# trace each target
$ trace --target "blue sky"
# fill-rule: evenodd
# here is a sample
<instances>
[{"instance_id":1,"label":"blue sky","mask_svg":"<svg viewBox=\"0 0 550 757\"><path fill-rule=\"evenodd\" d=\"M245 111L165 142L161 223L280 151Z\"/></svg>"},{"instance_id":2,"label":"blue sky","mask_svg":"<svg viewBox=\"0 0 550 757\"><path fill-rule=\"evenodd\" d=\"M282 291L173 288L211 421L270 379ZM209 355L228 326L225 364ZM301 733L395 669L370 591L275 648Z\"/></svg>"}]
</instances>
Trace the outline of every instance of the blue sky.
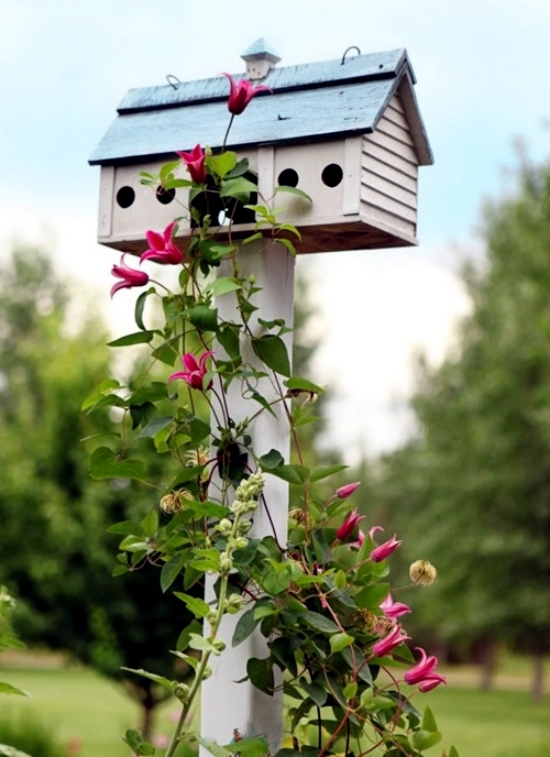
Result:
<instances>
[{"instance_id":1,"label":"blue sky","mask_svg":"<svg viewBox=\"0 0 550 757\"><path fill-rule=\"evenodd\" d=\"M170 72L184 81L243 69L240 53L263 35L283 59L281 65L339 58L349 45L358 45L363 53L407 47L417 76L417 96L437 163L420 173L418 249L317 256L299 263L316 282L314 292L323 313L317 328L327 336L317 363L321 380L334 384L340 398L333 403L331 437L351 450L379 451L401 440L410 426L403 404L411 387L410 353L424 347L436 362L452 340L453 323L469 306L454 272L462 249L478 255L482 245L476 234L483 200L513 189L514 141L521 137L533 159L540 161L548 157L550 107L548 103L550 6L547 0L461 0L395 0L385 3L362 0L279 0L274 4L234 1L91 0L0 0L0 94L2 105L0 120L0 258L6 258L11 237L55 245L59 271L97 288L97 301L116 331L123 307L130 309L133 293L124 291L113 305L107 297L113 253L95 245L98 169L87 166L87 158L115 116L116 106L129 88L163 83ZM351 310L356 328L345 328Z\"/></svg>"}]
</instances>

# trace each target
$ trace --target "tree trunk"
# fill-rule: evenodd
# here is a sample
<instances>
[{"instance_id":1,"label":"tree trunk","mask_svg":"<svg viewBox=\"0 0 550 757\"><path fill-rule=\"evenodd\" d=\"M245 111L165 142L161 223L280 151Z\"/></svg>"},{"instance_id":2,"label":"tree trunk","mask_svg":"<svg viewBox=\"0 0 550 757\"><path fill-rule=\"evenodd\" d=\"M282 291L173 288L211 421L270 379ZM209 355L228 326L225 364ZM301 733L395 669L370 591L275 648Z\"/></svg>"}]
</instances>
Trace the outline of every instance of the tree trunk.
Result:
<instances>
[{"instance_id":1,"label":"tree trunk","mask_svg":"<svg viewBox=\"0 0 550 757\"><path fill-rule=\"evenodd\" d=\"M533 653L534 666L531 692L533 701L539 703L542 701L544 694L544 664L545 654L540 650L538 650Z\"/></svg>"},{"instance_id":2,"label":"tree trunk","mask_svg":"<svg viewBox=\"0 0 550 757\"><path fill-rule=\"evenodd\" d=\"M141 731L143 740L147 742L151 742L154 730L153 728L154 724L154 712L157 702L152 696L148 695L142 702L142 708Z\"/></svg>"},{"instance_id":3,"label":"tree trunk","mask_svg":"<svg viewBox=\"0 0 550 757\"><path fill-rule=\"evenodd\" d=\"M497 656L496 653L496 645L494 641L491 637L484 637L479 643L478 651L481 667L480 688L484 690L491 689L493 682L493 678L496 667Z\"/></svg>"}]
</instances>

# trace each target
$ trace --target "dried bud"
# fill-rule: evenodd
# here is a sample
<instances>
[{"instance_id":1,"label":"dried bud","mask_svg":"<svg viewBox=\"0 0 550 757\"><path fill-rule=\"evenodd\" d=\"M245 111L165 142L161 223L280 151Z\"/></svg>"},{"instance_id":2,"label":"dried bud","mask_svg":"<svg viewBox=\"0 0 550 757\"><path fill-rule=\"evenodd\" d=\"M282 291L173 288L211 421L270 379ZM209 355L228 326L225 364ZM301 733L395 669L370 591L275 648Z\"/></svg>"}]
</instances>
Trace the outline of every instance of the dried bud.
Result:
<instances>
[{"instance_id":1,"label":"dried bud","mask_svg":"<svg viewBox=\"0 0 550 757\"><path fill-rule=\"evenodd\" d=\"M423 560L417 560L410 566L409 575L412 581L417 584L423 586L429 586L433 584L437 577L437 570L429 561Z\"/></svg>"},{"instance_id":2,"label":"dried bud","mask_svg":"<svg viewBox=\"0 0 550 757\"><path fill-rule=\"evenodd\" d=\"M160 507L166 514L173 514L183 509L185 500L193 499L191 493L182 489L163 496L160 501Z\"/></svg>"}]
</instances>

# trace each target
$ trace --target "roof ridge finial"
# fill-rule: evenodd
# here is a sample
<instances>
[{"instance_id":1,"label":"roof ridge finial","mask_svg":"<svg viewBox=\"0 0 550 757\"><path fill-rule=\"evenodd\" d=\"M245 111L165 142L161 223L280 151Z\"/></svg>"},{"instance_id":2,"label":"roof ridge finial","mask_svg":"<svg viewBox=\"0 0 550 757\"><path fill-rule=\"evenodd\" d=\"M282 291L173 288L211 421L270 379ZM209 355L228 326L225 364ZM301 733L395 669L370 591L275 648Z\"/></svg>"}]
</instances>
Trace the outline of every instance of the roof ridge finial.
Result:
<instances>
[{"instance_id":1,"label":"roof ridge finial","mask_svg":"<svg viewBox=\"0 0 550 757\"><path fill-rule=\"evenodd\" d=\"M245 77L250 80L260 80L265 78L269 72L281 59L270 46L262 36L256 40L241 56L246 64L246 70Z\"/></svg>"}]
</instances>

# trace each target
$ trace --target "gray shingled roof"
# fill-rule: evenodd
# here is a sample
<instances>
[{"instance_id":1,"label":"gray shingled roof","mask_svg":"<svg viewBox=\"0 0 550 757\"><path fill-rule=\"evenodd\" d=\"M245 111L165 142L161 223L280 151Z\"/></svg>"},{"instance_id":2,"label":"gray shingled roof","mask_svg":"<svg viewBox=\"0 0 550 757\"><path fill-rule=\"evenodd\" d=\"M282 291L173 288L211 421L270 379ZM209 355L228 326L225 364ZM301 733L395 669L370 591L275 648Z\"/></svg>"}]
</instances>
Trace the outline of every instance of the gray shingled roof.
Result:
<instances>
[{"instance_id":1,"label":"gray shingled roof","mask_svg":"<svg viewBox=\"0 0 550 757\"><path fill-rule=\"evenodd\" d=\"M228 146L236 148L257 145L306 142L372 132L397 88L406 88L404 103L421 165L433 163L432 154L415 100L413 88L415 78L405 49L391 51L346 58L344 63L340 60L273 68L263 82L273 92L259 94L251 101L244 114L234 119ZM216 148L220 147L229 117L227 106L229 83L225 76L182 83L176 87L169 85L130 90L119 105L117 117L91 156L90 164L113 164L142 162L147 159L165 157L179 150L188 150L198 143Z\"/></svg>"}]
</instances>

